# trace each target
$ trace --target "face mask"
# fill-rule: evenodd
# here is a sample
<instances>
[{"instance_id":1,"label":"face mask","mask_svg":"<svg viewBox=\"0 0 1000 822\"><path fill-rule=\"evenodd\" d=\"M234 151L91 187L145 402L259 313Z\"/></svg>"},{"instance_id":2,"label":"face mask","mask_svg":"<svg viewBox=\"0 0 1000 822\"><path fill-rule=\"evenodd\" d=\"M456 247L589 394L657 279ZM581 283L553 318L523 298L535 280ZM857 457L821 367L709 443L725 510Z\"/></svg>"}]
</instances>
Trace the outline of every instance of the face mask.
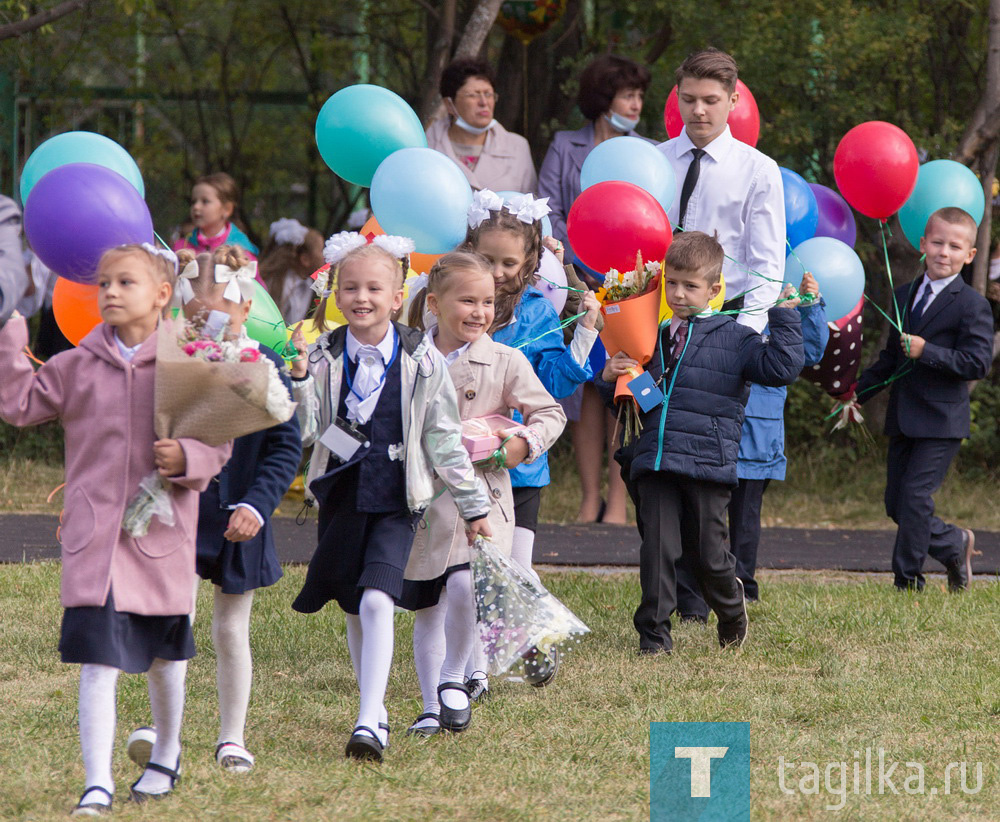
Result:
<instances>
[{"instance_id":1,"label":"face mask","mask_svg":"<svg viewBox=\"0 0 1000 822\"><path fill-rule=\"evenodd\" d=\"M468 133L475 135L480 135L486 132L496 124L496 119L491 120L487 126L480 128L475 127L468 123L459 115L456 113L452 115L455 119L455 123L459 128Z\"/></svg>"},{"instance_id":2,"label":"face mask","mask_svg":"<svg viewBox=\"0 0 1000 822\"><path fill-rule=\"evenodd\" d=\"M989 267L989 280L996 280L1000 279L1000 259L991 259Z\"/></svg>"},{"instance_id":3,"label":"face mask","mask_svg":"<svg viewBox=\"0 0 1000 822\"><path fill-rule=\"evenodd\" d=\"M613 129L622 133L627 133L635 129L639 122L639 118L631 119L612 111L604 115L605 120L610 124Z\"/></svg>"}]
</instances>

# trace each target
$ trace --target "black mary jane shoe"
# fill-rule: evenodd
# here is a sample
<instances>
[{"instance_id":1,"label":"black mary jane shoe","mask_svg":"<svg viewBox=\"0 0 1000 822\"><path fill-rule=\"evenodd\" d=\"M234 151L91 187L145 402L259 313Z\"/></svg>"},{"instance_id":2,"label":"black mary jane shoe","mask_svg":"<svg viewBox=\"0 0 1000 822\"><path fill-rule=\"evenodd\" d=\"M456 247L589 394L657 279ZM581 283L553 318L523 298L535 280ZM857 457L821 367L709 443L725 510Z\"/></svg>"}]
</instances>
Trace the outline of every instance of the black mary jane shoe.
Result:
<instances>
[{"instance_id":1,"label":"black mary jane shoe","mask_svg":"<svg viewBox=\"0 0 1000 822\"><path fill-rule=\"evenodd\" d=\"M416 736L426 738L437 734L442 731L439 714L432 712L426 712L420 714L406 731L406 736ZM426 719L435 719L439 724L435 726L428 726L416 727L418 723Z\"/></svg>"},{"instance_id":2,"label":"black mary jane shoe","mask_svg":"<svg viewBox=\"0 0 1000 822\"><path fill-rule=\"evenodd\" d=\"M136 785L141 781L142 777L137 780L130 787L130 800L141 805L151 800L160 800L170 795L173 791L180 778L180 760L179 756L175 770L151 761L146 764L145 770L151 770L165 775L170 778L170 786L167 791L160 793L150 793L136 789Z\"/></svg>"},{"instance_id":3,"label":"black mary jane shoe","mask_svg":"<svg viewBox=\"0 0 1000 822\"><path fill-rule=\"evenodd\" d=\"M100 786L92 786L86 788L81 796L80 800L77 804L70 812L70 817L93 817L107 815L111 813L111 804L113 801L113 796L110 791ZM94 790L104 794L108 797L108 804L104 804L95 802L83 803L83 799Z\"/></svg>"},{"instance_id":4,"label":"black mary jane shoe","mask_svg":"<svg viewBox=\"0 0 1000 822\"><path fill-rule=\"evenodd\" d=\"M345 757L363 760L370 760L380 763L383 759L384 747L373 730L366 726L360 726L355 727L345 749Z\"/></svg>"},{"instance_id":5,"label":"black mary jane shoe","mask_svg":"<svg viewBox=\"0 0 1000 822\"><path fill-rule=\"evenodd\" d=\"M461 682L446 682L440 684L437 689L439 697L440 710L439 721L442 729L453 732L461 732L469 727L471 720L471 700L465 708L459 709L449 708L441 699L442 692L446 690L455 690L464 694L468 700L469 694L467 686Z\"/></svg>"}]
</instances>

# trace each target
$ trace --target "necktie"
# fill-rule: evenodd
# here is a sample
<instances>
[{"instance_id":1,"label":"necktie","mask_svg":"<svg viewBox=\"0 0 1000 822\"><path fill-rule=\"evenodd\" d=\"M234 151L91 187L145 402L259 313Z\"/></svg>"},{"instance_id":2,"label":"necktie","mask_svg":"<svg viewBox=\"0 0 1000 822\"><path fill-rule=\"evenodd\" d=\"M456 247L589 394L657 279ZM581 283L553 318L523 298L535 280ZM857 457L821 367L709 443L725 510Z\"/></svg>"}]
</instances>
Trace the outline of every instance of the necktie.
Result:
<instances>
[{"instance_id":1,"label":"necktie","mask_svg":"<svg viewBox=\"0 0 1000 822\"><path fill-rule=\"evenodd\" d=\"M921 318L923 313L927 306L931 293L931 289L929 284L925 284L923 292L920 298L912 308L910 314L910 324L911 328L917 324Z\"/></svg>"},{"instance_id":2,"label":"necktie","mask_svg":"<svg viewBox=\"0 0 1000 822\"><path fill-rule=\"evenodd\" d=\"M692 193L698 180L700 172L700 160L706 153L704 149L696 148L692 150L692 160L689 166L684 180L682 185L678 221L679 226L686 228L684 221L689 200Z\"/></svg>"},{"instance_id":3,"label":"necktie","mask_svg":"<svg viewBox=\"0 0 1000 822\"><path fill-rule=\"evenodd\" d=\"M684 321L679 324L677 329L673 336L670 361L672 365L677 362L683 350L688 332L688 322Z\"/></svg>"},{"instance_id":4,"label":"necktie","mask_svg":"<svg viewBox=\"0 0 1000 822\"><path fill-rule=\"evenodd\" d=\"M385 370L385 364L377 347L366 345L357 350L357 369L352 386L345 400L349 420L363 424L370 418L379 397L382 377Z\"/></svg>"}]
</instances>

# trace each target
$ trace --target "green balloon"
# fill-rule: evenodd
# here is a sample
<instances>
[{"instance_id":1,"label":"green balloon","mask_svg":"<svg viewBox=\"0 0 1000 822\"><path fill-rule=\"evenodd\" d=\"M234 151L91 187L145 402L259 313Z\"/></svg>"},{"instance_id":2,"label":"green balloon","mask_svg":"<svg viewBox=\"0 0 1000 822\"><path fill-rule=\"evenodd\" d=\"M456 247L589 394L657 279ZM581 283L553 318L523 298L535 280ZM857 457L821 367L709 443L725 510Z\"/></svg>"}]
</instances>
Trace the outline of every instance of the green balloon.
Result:
<instances>
[{"instance_id":1,"label":"green balloon","mask_svg":"<svg viewBox=\"0 0 1000 822\"><path fill-rule=\"evenodd\" d=\"M282 315L278 307L263 286L258 281L252 301L249 315L244 325L246 332L249 337L270 348L280 355L286 347L286 326Z\"/></svg>"}]
</instances>

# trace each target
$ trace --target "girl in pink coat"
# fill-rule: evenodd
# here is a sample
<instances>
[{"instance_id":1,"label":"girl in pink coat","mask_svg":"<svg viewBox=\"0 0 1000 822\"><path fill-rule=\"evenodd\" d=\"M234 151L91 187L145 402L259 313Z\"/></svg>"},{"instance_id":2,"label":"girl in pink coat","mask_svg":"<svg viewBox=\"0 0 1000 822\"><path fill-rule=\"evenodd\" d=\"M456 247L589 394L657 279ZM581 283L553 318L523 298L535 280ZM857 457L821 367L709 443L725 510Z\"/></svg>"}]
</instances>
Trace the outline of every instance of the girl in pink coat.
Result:
<instances>
[{"instance_id":1,"label":"girl in pink coat","mask_svg":"<svg viewBox=\"0 0 1000 822\"><path fill-rule=\"evenodd\" d=\"M187 660L195 654L190 622L195 586L195 538L199 493L228 460L232 446L210 447L191 439L156 439L153 422L156 328L172 295L176 260L146 244L122 246L105 253L98 267L99 307L103 321L76 348L54 356L36 372L21 352L28 339L25 320L16 314L0 331L0 416L9 423L24 427L59 418L65 430L65 508L61 533L63 570L61 596L64 612L59 646L63 662L80 663L79 728L87 786L71 816L97 816L109 811L114 790L111 767L116 715L116 685L119 672L147 672L152 714L158 730L158 740L142 778L132 785L131 799L140 802L169 793L178 777L181 721ZM154 471L169 479L176 525L168 526L153 518L147 536L132 539L121 527L123 514L141 479Z\"/></svg>"}]
</instances>

